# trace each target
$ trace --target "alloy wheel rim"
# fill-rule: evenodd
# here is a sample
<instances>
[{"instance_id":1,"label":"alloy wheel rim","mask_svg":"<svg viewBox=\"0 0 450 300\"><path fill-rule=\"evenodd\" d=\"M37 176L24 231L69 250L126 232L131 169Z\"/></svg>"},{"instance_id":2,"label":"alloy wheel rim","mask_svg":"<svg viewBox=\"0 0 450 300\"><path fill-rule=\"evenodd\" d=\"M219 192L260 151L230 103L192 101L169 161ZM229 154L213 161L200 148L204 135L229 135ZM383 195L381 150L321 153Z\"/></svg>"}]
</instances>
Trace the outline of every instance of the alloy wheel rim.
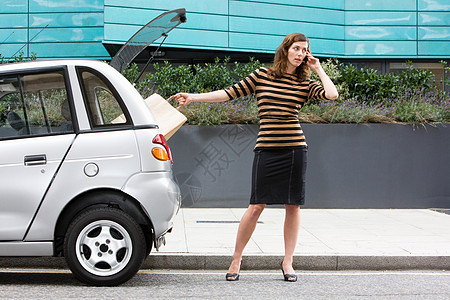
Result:
<instances>
[{"instance_id":1,"label":"alloy wheel rim","mask_svg":"<svg viewBox=\"0 0 450 300\"><path fill-rule=\"evenodd\" d=\"M125 268L130 260L133 249L132 244L132 240L127 230L118 223L108 220L98 220L87 225L79 234L76 243L76 256L81 265L89 272L95 275L102 276L110 276L116 274Z\"/></svg>"}]
</instances>

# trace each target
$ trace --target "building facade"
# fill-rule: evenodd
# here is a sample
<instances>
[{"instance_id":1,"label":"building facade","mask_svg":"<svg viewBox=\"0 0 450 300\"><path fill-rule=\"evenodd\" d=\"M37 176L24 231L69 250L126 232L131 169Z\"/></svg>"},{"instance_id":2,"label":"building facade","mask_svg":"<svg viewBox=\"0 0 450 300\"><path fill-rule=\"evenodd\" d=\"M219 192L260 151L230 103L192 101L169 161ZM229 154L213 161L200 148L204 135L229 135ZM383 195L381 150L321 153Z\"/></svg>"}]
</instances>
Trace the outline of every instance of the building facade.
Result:
<instances>
[{"instance_id":1,"label":"building facade","mask_svg":"<svg viewBox=\"0 0 450 300\"><path fill-rule=\"evenodd\" d=\"M161 1L135 0L127 2L120 0L3 0L0 9L0 54L7 59L21 52L27 57L35 53L39 59L72 58L85 58L109 60L134 33L159 14L172 9L184 7L187 12L187 21L171 32L160 51L157 59L192 63L227 56L240 60L253 56L264 61L270 61L276 48L287 34L294 32L303 32L310 38L312 54L321 57L333 57L364 66L370 66L385 72L403 68L405 60L412 60L419 66L434 69L437 75L443 68L438 61L450 59L450 0L322 0L313 1L301 0L177 0ZM149 47L149 51L138 58L144 62L154 47Z\"/></svg>"}]
</instances>

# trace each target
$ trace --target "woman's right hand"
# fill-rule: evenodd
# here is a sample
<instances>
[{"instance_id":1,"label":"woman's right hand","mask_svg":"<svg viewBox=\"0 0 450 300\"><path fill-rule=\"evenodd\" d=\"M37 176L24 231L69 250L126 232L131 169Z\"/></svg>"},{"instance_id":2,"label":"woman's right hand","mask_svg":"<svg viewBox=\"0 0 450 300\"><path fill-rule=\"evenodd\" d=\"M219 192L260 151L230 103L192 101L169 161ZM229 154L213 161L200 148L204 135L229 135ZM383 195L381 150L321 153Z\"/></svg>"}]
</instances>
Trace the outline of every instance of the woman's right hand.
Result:
<instances>
[{"instance_id":1,"label":"woman's right hand","mask_svg":"<svg viewBox=\"0 0 450 300\"><path fill-rule=\"evenodd\" d=\"M177 93L174 97L174 99L178 101L179 105L182 107L194 101L192 94L184 93Z\"/></svg>"},{"instance_id":2,"label":"woman's right hand","mask_svg":"<svg viewBox=\"0 0 450 300\"><path fill-rule=\"evenodd\" d=\"M229 97L225 90L216 90L216 91L205 93L192 93L194 94L188 93L178 93L173 96L173 98L179 102L180 107L186 106L188 104L195 101L196 102L219 102L229 100Z\"/></svg>"}]
</instances>

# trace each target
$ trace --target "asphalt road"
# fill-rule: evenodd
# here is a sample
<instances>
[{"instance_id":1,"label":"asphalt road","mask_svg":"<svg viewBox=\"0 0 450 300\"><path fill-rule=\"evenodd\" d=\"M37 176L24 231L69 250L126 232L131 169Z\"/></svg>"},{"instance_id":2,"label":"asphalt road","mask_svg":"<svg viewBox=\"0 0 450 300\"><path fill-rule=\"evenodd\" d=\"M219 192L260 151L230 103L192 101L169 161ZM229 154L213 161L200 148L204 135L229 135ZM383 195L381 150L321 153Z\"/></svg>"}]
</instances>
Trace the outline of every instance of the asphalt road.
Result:
<instances>
[{"instance_id":1,"label":"asphalt road","mask_svg":"<svg viewBox=\"0 0 450 300\"><path fill-rule=\"evenodd\" d=\"M247 299L405 299L450 299L450 271L360 272L356 271L334 272L298 272L299 281L295 283L284 282L280 271L276 270L266 271L243 271L239 282L228 282L224 280L225 272L215 271L146 270L141 270L132 280L118 287L92 287L84 285L75 280L70 272L66 270L54 270L0 269L0 299L78 299L82 298L95 299Z\"/></svg>"}]
</instances>

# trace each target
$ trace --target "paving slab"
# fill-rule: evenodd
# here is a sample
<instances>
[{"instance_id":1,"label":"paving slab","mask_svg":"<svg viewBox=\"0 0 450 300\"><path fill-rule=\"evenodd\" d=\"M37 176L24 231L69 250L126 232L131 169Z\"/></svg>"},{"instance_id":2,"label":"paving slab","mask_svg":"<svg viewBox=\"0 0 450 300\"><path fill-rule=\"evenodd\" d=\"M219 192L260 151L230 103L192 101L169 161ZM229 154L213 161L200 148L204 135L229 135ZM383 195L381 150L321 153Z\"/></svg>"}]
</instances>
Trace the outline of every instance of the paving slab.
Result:
<instances>
[{"instance_id":1,"label":"paving slab","mask_svg":"<svg viewBox=\"0 0 450 300\"><path fill-rule=\"evenodd\" d=\"M294 264L296 268L326 270L361 269L450 269L450 215L428 209L301 209L301 223ZM167 244L146 261L146 267L165 268L174 268L178 265L186 266L187 262L175 262L175 259L194 262L199 257L203 257L200 262L191 264L191 268L211 268L226 269L231 261L237 229L245 209L233 208L184 208L176 217L174 230L167 238ZM284 254L283 237L284 208L266 208L262 214L254 233L245 250L242 268L257 269L277 269Z\"/></svg>"}]
</instances>

